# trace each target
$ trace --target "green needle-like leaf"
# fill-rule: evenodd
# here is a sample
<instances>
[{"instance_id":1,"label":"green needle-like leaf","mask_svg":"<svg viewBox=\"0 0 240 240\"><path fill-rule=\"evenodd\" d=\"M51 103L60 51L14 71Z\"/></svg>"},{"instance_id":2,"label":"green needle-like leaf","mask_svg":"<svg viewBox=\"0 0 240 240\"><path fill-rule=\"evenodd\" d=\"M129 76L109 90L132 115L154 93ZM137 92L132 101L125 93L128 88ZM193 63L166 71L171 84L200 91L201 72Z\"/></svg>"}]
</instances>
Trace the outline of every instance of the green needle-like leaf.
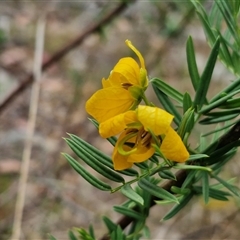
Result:
<instances>
[{"instance_id":1,"label":"green needle-like leaf","mask_svg":"<svg viewBox=\"0 0 240 240\"><path fill-rule=\"evenodd\" d=\"M79 240L77 238L71 230L68 231L68 236L70 240Z\"/></svg>"},{"instance_id":2,"label":"green needle-like leaf","mask_svg":"<svg viewBox=\"0 0 240 240\"><path fill-rule=\"evenodd\" d=\"M212 117L222 117L227 115L238 114L240 113L240 109L228 109L230 110L226 110L211 112L210 112L205 115Z\"/></svg>"},{"instance_id":3,"label":"green needle-like leaf","mask_svg":"<svg viewBox=\"0 0 240 240\"><path fill-rule=\"evenodd\" d=\"M86 151L80 146L77 143L70 139L65 139L65 140L69 146L79 158L80 158L87 164L100 174L105 177L111 180L116 182L120 182L124 183L124 178L118 174L107 167L99 161L99 157L98 156L94 156L93 153L90 153Z\"/></svg>"},{"instance_id":4,"label":"green needle-like leaf","mask_svg":"<svg viewBox=\"0 0 240 240\"><path fill-rule=\"evenodd\" d=\"M213 179L214 178L225 187L235 195L235 196L240 197L240 191L237 187L230 184L226 181L222 179L216 175L212 174Z\"/></svg>"},{"instance_id":5,"label":"green needle-like leaf","mask_svg":"<svg viewBox=\"0 0 240 240\"><path fill-rule=\"evenodd\" d=\"M210 172L212 171L212 169L208 167L199 166L195 165L191 165L177 164L178 165L174 165L173 168L177 169L181 169L190 170L188 169L194 170L198 170Z\"/></svg>"},{"instance_id":6,"label":"green needle-like leaf","mask_svg":"<svg viewBox=\"0 0 240 240\"><path fill-rule=\"evenodd\" d=\"M191 184L195 182L195 181L197 170L191 170L189 171L188 172L187 177L185 179L182 185L182 188L188 188L186 187L193 185Z\"/></svg>"},{"instance_id":7,"label":"green needle-like leaf","mask_svg":"<svg viewBox=\"0 0 240 240\"><path fill-rule=\"evenodd\" d=\"M232 109L239 108L240 106L240 98L233 98L235 99L230 99L228 100L223 104L219 106L220 108L227 109Z\"/></svg>"},{"instance_id":8,"label":"green needle-like leaf","mask_svg":"<svg viewBox=\"0 0 240 240\"><path fill-rule=\"evenodd\" d=\"M142 205L144 204L144 200L143 199L137 192L133 190L130 184L125 184L127 185L124 185L121 189L122 194L126 196L126 197L139 204Z\"/></svg>"},{"instance_id":9,"label":"green needle-like leaf","mask_svg":"<svg viewBox=\"0 0 240 240\"><path fill-rule=\"evenodd\" d=\"M194 117L195 117L194 113L194 109L190 108L184 113L184 114L182 118L177 132L178 132L179 136L183 139L184 139L186 133L191 133L192 130L194 126Z\"/></svg>"},{"instance_id":10,"label":"green needle-like leaf","mask_svg":"<svg viewBox=\"0 0 240 240\"><path fill-rule=\"evenodd\" d=\"M175 174L171 172L172 171L165 169L167 170L162 170L158 173L161 178L165 179L176 180L176 178Z\"/></svg>"},{"instance_id":11,"label":"green needle-like leaf","mask_svg":"<svg viewBox=\"0 0 240 240\"><path fill-rule=\"evenodd\" d=\"M216 189L213 187L209 187L209 197L219 200L224 201L228 201L228 200L227 196L231 196L232 195L228 192ZM196 193L201 194L202 194L202 188L198 186L194 186L193 189Z\"/></svg>"},{"instance_id":12,"label":"green needle-like leaf","mask_svg":"<svg viewBox=\"0 0 240 240\"><path fill-rule=\"evenodd\" d=\"M142 178L138 183L139 187L141 188L152 195L158 197L159 199L168 200L172 200L170 201L174 202L178 203L178 199L173 195L164 189L154 184L145 178Z\"/></svg>"},{"instance_id":13,"label":"green needle-like leaf","mask_svg":"<svg viewBox=\"0 0 240 240\"><path fill-rule=\"evenodd\" d=\"M48 236L49 238L49 240L57 240L54 236L50 235Z\"/></svg>"},{"instance_id":14,"label":"green needle-like leaf","mask_svg":"<svg viewBox=\"0 0 240 240\"><path fill-rule=\"evenodd\" d=\"M188 109L192 108L193 104L191 97L189 94L189 93L186 92L183 97L183 112L185 113Z\"/></svg>"},{"instance_id":15,"label":"green needle-like leaf","mask_svg":"<svg viewBox=\"0 0 240 240\"><path fill-rule=\"evenodd\" d=\"M102 216L104 217L102 218L109 232L110 233L115 230L116 230L118 225L116 224L111 220L107 217L106 216Z\"/></svg>"},{"instance_id":16,"label":"green needle-like leaf","mask_svg":"<svg viewBox=\"0 0 240 240\"><path fill-rule=\"evenodd\" d=\"M201 80L198 86L198 89L197 89L194 101L194 106L198 106L200 110L205 101L212 75L216 62L219 52L220 42L220 38L218 38L215 43L213 47L210 55L204 70L201 77Z\"/></svg>"},{"instance_id":17,"label":"green needle-like leaf","mask_svg":"<svg viewBox=\"0 0 240 240\"><path fill-rule=\"evenodd\" d=\"M209 200L209 177L207 172L202 172L202 189L203 197L205 204L207 204Z\"/></svg>"},{"instance_id":18,"label":"green needle-like leaf","mask_svg":"<svg viewBox=\"0 0 240 240\"><path fill-rule=\"evenodd\" d=\"M162 80L157 78L152 78L150 82L156 87L159 89L165 94L171 98L175 100L181 104L182 104L183 100L183 95L174 88L169 85Z\"/></svg>"},{"instance_id":19,"label":"green needle-like leaf","mask_svg":"<svg viewBox=\"0 0 240 240\"><path fill-rule=\"evenodd\" d=\"M234 119L235 118L240 114L238 112L237 114L233 114L217 117L209 117L205 118L198 122L201 124L204 125L214 124L218 123L223 122Z\"/></svg>"},{"instance_id":20,"label":"green needle-like leaf","mask_svg":"<svg viewBox=\"0 0 240 240\"><path fill-rule=\"evenodd\" d=\"M72 134L69 134L69 135L73 141L77 144L83 149L90 154L96 158L103 164L112 169L113 169L113 164L111 158L107 155L97 149L96 148L85 141L77 136ZM127 170L117 171L125 175L130 176L138 176L138 172L136 170L132 169L125 169Z\"/></svg>"},{"instance_id":21,"label":"green needle-like leaf","mask_svg":"<svg viewBox=\"0 0 240 240\"><path fill-rule=\"evenodd\" d=\"M196 91L200 82L200 77L197 66L196 61L194 48L193 44L192 37L190 36L187 41L187 45L186 49L187 57L188 68L189 74L191 78L192 84L195 90Z\"/></svg>"},{"instance_id":22,"label":"green needle-like leaf","mask_svg":"<svg viewBox=\"0 0 240 240\"><path fill-rule=\"evenodd\" d=\"M239 89L240 87L240 78L237 79L230 84L228 84L228 86L213 97L209 102L210 104L214 102L227 95L233 91L235 91Z\"/></svg>"},{"instance_id":23,"label":"green needle-like leaf","mask_svg":"<svg viewBox=\"0 0 240 240\"><path fill-rule=\"evenodd\" d=\"M110 186L102 181L98 179L92 175L86 170L73 158L69 155L65 153L63 153L63 155L76 172L80 175L87 181L92 185L97 188L104 191L111 191L111 186Z\"/></svg>"},{"instance_id":24,"label":"green needle-like leaf","mask_svg":"<svg viewBox=\"0 0 240 240\"><path fill-rule=\"evenodd\" d=\"M189 159L186 161L193 161L199 159L206 158L210 157L208 155L204 154L193 154L195 155L190 155Z\"/></svg>"},{"instance_id":25,"label":"green needle-like leaf","mask_svg":"<svg viewBox=\"0 0 240 240\"><path fill-rule=\"evenodd\" d=\"M114 206L113 209L117 212L129 217L140 220L141 218L142 220L145 219L144 215L143 215L140 213L129 208L122 206Z\"/></svg>"},{"instance_id":26,"label":"green needle-like leaf","mask_svg":"<svg viewBox=\"0 0 240 240\"><path fill-rule=\"evenodd\" d=\"M193 193L191 191L189 194L183 195L183 197L179 200L179 204L175 205L163 218L162 221L165 221L170 219L176 215L179 211L185 207L192 198L193 197Z\"/></svg>"},{"instance_id":27,"label":"green needle-like leaf","mask_svg":"<svg viewBox=\"0 0 240 240\"><path fill-rule=\"evenodd\" d=\"M176 125L179 126L181 120L181 116L180 114L174 105L171 101L166 94L165 94L158 88L153 84L154 85L152 85L158 99L163 106L165 110L175 116L173 120Z\"/></svg>"},{"instance_id":28,"label":"green needle-like leaf","mask_svg":"<svg viewBox=\"0 0 240 240\"><path fill-rule=\"evenodd\" d=\"M230 93L227 95L219 99L203 108L198 112L201 114L206 114L217 107L222 107L226 105L228 100L230 101L232 101L228 99L232 98L235 95L239 93L240 91L240 89L239 89L235 91ZM237 103L238 106L240 102L238 98L238 100L236 104L234 101L234 109Z\"/></svg>"}]
</instances>

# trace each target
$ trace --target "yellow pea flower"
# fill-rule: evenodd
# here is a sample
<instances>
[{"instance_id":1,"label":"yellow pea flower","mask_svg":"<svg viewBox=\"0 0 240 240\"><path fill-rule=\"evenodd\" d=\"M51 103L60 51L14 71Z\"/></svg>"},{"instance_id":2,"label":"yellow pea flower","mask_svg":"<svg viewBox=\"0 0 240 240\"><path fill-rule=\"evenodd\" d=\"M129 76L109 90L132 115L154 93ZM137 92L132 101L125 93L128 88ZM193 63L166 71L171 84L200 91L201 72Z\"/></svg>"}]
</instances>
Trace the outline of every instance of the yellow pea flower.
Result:
<instances>
[{"instance_id":1,"label":"yellow pea flower","mask_svg":"<svg viewBox=\"0 0 240 240\"><path fill-rule=\"evenodd\" d=\"M160 146L160 150L167 159L178 162L184 162L189 158L189 154L180 137L170 125L174 116L165 111L156 107L145 106L139 105L135 111L131 110L116 116L100 124L99 128L99 132L102 137L107 138L116 135L120 133L120 135L114 149L112 156L115 170L121 170L129 168L135 163L145 161L151 157L154 153L155 149L152 145L157 139ZM154 139L151 133L152 133L156 136Z\"/></svg>"},{"instance_id":2,"label":"yellow pea flower","mask_svg":"<svg viewBox=\"0 0 240 240\"><path fill-rule=\"evenodd\" d=\"M148 85L147 70L146 72L144 60L141 54L132 44L128 39L126 41L127 46L133 50L138 57L140 62L140 66L133 58L129 57L120 59L111 72L108 79L102 79L102 84L103 88L94 93L90 99L86 103L86 111L92 116L100 123L105 121L115 116L125 112L131 109L135 109L140 102L142 98L143 94L146 89Z\"/></svg>"}]
</instances>

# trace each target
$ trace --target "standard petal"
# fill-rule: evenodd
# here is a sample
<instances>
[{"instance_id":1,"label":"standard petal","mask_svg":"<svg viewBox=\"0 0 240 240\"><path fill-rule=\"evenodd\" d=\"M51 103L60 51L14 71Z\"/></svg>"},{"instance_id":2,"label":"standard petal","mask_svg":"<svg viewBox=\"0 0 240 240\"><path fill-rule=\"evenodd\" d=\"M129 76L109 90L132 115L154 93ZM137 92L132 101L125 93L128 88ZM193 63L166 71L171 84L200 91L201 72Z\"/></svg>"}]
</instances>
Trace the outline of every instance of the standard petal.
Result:
<instances>
[{"instance_id":1,"label":"standard petal","mask_svg":"<svg viewBox=\"0 0 240 240\"><path fill-rule=\"evenodd\" d=\"M112 85L110 81L108 79L102 78L102 84L103 88L105 88L112 87Z\"/></svg>"},{"instance_id":2,"label":"standard petal","mask_svg":"<svg viewBox=\"0 0 240 240\"><path fill-rule=\"evenodd\" d=\"M104 79L104 77L102 80L102 84L103 88L112 87L120 87L122 88L124 83L128 83L128 82L122 74L118 72L115 72L111 71L111 72L108 79Z\"/></svg>"},{"instance_id":3,"label":"standard petal","mask_svg":"<svg viewBox=\"0 0 240 240\"><path fill-rule=\"evenodd\" d=\"M130 83L133 85L140 85L139 80L140 82L140 70L139 66L136 61L132 58L131 57L127 57L119 60L119 61L116 65L112 71L112 75L115 72L121 74L123 78L122 79L123 82L121 83ZM113 77L112 79L114 79Z\"/></svg>"},{"instance_id":4,"label":"standard petal","mask_svg":"<svg viewBox=\"0 0 240 240\"><path fill-rule=\"evenodd\" d=\"M94 117L99 123L103 122L117 115L125 112L129 110L134 105L135 101L135 100L132 96L126 89L115 87L108 87L110 88L106 88L99 90L94 94L92 96L86 103L86 109L87 113Z\"/></svg>"},{"instance_id":5,"label":"standard petal","mask_svg":"<svg viewBox=\"0 0 240 240\"><path fill-rule=\"evenodd\" d=\"M161 152L164 154L167 159L178 162L184 162L189 158L189 154L179 135L171 128L170 127L164 138L160 148Z\"/></svg>"},{"instance_id":6,"label":"standard petal","mask_svg":"<svg viewBox=\"0 0 240 240\"><path fill-rule=\"evenodd\" d=\"M169 128L173 118L173 115L170 114L164 110L160 109L161 108L147 106L141 105L139 105L137 111L137 117L144 127L146 131L149 129L151 129L155 135L159 135L163 134L167 132Z\"/></svg>"}]
</instances>

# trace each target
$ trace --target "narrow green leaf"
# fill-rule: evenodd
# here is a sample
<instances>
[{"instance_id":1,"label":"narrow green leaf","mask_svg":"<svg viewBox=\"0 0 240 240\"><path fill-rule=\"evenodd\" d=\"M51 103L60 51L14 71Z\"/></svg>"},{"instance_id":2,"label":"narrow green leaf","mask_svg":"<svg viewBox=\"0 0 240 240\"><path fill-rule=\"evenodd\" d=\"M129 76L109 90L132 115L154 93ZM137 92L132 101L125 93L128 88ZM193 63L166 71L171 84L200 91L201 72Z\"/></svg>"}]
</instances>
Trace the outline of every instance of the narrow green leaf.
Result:
<instances>
[{"instance_id":1,"label":"narrow green leaf","mask_svg":"<svg viewBox=\"0 0 240 240\"><path fill-rule=\"evenodd\" d=\"M69 146L79 158L80 158L88 165L100 174L105 177L111 180L116 182L120 182L124 183L125 181L123 177L118 174L107 167L99 161L99 157L98 156L94 156L93 152L91 153L90 151L90 153L86 151L80 146L77 143L70 139L65 139L65 140Z\"/></svg>"},{"instance_id":2,"label":"narrow green leaf","mask_svg":"<svg viewBox=\"0 0 240 240\"><path fill-rule=\"evenodd\" d=\"M153 84L151 85L153 85L163 92L164 94L180 103L181 105L183 102L183 95L174 88L169 85L162 80L157 78L154 78L149 81Z\"/></svg>"},{"instance_id":3,"label":"narrow green leaf","mask_svg":"<svg viewBox=\"0 0 240 240\"><path fill-rule=\"evenodd\" d=\"M150 229L146 226L144 226L143 231L143 236L144 238L149 239L151 238L151 234Z\"/></svg>"},{"instance_id":4,"label":"narrow green leaf","mask_svg":"<svg viewBox=\"0 0 240 240\"><path fill-rule=\"evenodd\" d=\"M48 236L49 238L49 240L57 240L54 236L50 235Z\"/></svg>"},{"instance_id":5,"label":"narrow green leaf","mask_svg":"<svg viewBox=\"0 0 240 240\"><path fill-rule=\"evenodd\" d=\"M212 29L211 28L210 23L209 23L207 15L203 16L200 12L201 11L197 11L198 16L201 22L204 29L205 34L208 40L210 45L212 46L216 40L216 37Z\"/></svg>"},{"instance_id":6,"label":"narrow green leaf","mask_svg":"<svg viewBox=\"0 0 240 240\"><path fill-rule=\"evenodd\" d=\"M203 197L205 204L207 204L209 200L209 177L207 172L203 172L202 175L202 189Z\"/></svg>"},{"instance_id":7,"label":"narrow green leaf","mask_svg":"<svg viewBox=\"0 0 240 240\"><path fill-rule=\"evenodd\" d=\"M146 162L143 162L139 163L135 163L133 164L140 168L144 170L148 170L149 168L148 164Z\"/></svg>"},{"instance_id":8,"label":"narrow green leaf","mask_svg":"<svg viewBox=\"0 0 240 240\"><path fill-rule=\"evenodd\" d=\"M77 238L71 230L68 231L68 236L70 240L79 240Z\"/></svg>"},{"instance_id":9,"label":"narrow green leaf","mask_svg":"<svg viewBox=\"0 0 240 240\"><path fill-rule=\"evenodd\" d=\"M155 185L145 178L142 178L138 183L139 187L141 188L152 195L161 199L166 200L172 200L170 201L174 202L178 203L178 199L173 195L164 189L160 187Z\"/></svg>"},{"instance_id":10,"label":"narrow green leaf","mask_svg":"<svg viewBox=\"0 0 240 240\"><path fill-rule=\"evenodd\" d=\"M110 239L119 240L126 240L126 236L120 226L118 225L116 229L116 230L113 231L110 236Z\"/></svg>"},{"instance_id":11,"label":"narrow green leaf","mask_svg":"<svg viewBox=\"0 0 240 240\"><path fill-rule=\"evenodd\" d=\"M162 170L158 173L161 178L165 179L176 180L176 178L175 174L171 172L172 171L165 169L167 170Z\"/></svg>"},{"instance_id":12,"label":"narrow green leaf","mask_svg":"<svg viewBox=\"0 0 240 240\"><path fill-rule=\"evenodd\" d=\"M89 234L94 240L95 238L94 229L92 225L93 224L90 224L89 229Z\"/></svg>"},{"instance_id":13,"label":"narrow green leaf","mask_svg":"<svg viewBox=\"0 0 240 240\"><path fill-rule=\"evenodd\" d=\"M218 6L224 18L226 23L227 23L228 29L231 31L232 35L239 46L240 40L239 42L239 38L238 33L236 29L238 29L238 27L233 17L231 12L229 10L225 1L219 1L221 2L216 1L215 2Z\"/></svg>"},{"instance_id":14,"label":"narrow green leaf","mask_svg":"<svg viewBox=\"0 0 240 240\"><path fill-rule=\"evenodd\" d=\"M240 78L237 79L230 84L228 84L228 86L224 89L222 90L212 98L209 102L210 104L214 102L227 95L233 91L238 90L240 87Z\"/></svg>"},{"instance_id":15,"label":"narrow green leaf","mask_svg":"<svg viewBox=\"0 0 240 240\"><path fill-rule=\"evenodd\" d=\"M216 26L217 29L220 29L223 18L216 4L213 3L212 5L211 12L209 14L209 22L211 26Z\"/></svg>"},{"instance_id":16,"label":"narrow green leaf","mask_svg":"<svg viewBox=\"0 0 240 240\"><path fill-rule=\"evenodd\" d=\"M101 190L106 191L110 191L112 187L102 181L98 179L92 175L79 164L76 160L66 153L62 153L62 155L66 158L69 163L77 173L81 175L85 180L95 187Z\"/></svg>"},{"instance_id":17,"label":"narrow green leaf","mask_svg":"<svg viewBox=\"0 0 240 240\"><path fill-rule=\"evenodd\" d=\"M182 118L177 132L178 132L179 135L183 140L186 134L187 133L191 133L192 130L194 126L194 123L195 119L194 121L195 116L194 109L190 108L184 113L184 114Z\"/></svg>"},{"instance_id":18,"label":"narrow green leaf","mask_svg":"<svg viewBox=\"0 0 240 240\"><path fill-rule=\"evenodd\" d=\"M189 194L183 195L183 197L179 200L179 204L175 205L163 218L162 221L165 221L170 219L176 215L179 211L185 207L192 198L193 197L193 193L191 191Z\"/></svg>"},{"instance_id":19,"label":"narrow green leaf","mask_svg":"<svg viewBox=\"0 0 240 240\"><path fill-rule=\"evenodd\" d=\"M236 153L237 151L237 149L234 149L230 151L225 154L220 158L218 158L218 162L214 165L211 167L213 171L215 171L222 168L227 162L229 162ZM211 162L210 163L211 165Z\"/></svg>"},{"instance_id":20,"label":"narrow green leaf","mask_svg":"<svg viewBox=\"0 0 240 240\"><path fill-rule=\"evenodd\" d=\"M174 201L166 200L155 200L154 202L159 205L163 205L172 204L173 202Z\"/></svg>"},{"instance_id":21,"label":"narrow green leaf","mask_svg":"<svg viewBox=\"0 0 240 240\"><path fill-rule=\"evenodd\" d=\"M216 129L207 133L202 135L202 137L206 137L207 136L215 133L223 130L228 128L238 122L239 120L232 122L229 124L224 125L226 126L219 128L221 129Z\"/></svg>"},{"instance_id":22,"label":"narrow green leaf","mask_svg":"<svg viewBox=\"0 0 240 240\"><path fill-rule=\"evenodd\" d=\"M90 154L94 157L98 159L101 163L110 168L113 169L113 165L112 160L109 156L105 154L93 146L77 136L72 134L67 134L70 136L71 140L72 141L73 141L79 146L80 150L82 149Z\"/></svg>"},{"instance_id":23,"label":"narrow green leaf","mask_svg":"<svg viewBox=\"0 0 240 240\"><path fill-rule=\"evenodd\" d=\"M163 106L165 110L175 116L173 120L176 125L179 126L181 120L181 116L174 105L170 100L166 94L165 94L159 89L154 85L152 85L158 99Z\"/></svg>"},{"instance_id":24,"label":"narrow green leaf","mask_svg":"<svg viewBox=\"0 0 240 240\"><path fill-rule=\"evenodd\" d=\"M217 123L223 122L234 119L235 118L240 114L238 113L236 114L232 114L223 116L215 117L209 117L205 118L198 122L201 124L204 125L216 124Z\"/></svg>"},{"instance_id":25,"label":"narrow green leaf","mask_svg":"<svg viewBox=\"0 0 240 240\"><path fill-rule=\"evenodd\" d=\"M198 86L198 89L197 89L194 101L194 106L199 106L197 107L201 108L205 101L212 75L216 62L219 52L220 43L220 39L218 38L215 43L213 47L210 55L208 59L207 63L201 76L201 80Z\"/></svg>"},{"instance_id":26,"label":"narrow green leaf","mask_svg":"<svg viewBox=\"0 0 240 240\"><path fill-rule=\"evenodd\" d=\"M190 165L176 164L178 165L174 165L173 168L177 169L181 169L190 170L188 169L194 170L198 170L210 172L212 171L212 169L208 167L199 166L195 165Z\"/></svg>"},{"instance_id":27,"label":"narrow green leaf","mask_svg":"<svg viewBox=\"0 0 240 240\"><path fill-rule=\"evenodd\" d=\"M69 134L69 135L73 141L74 141L79 145L86 151L91 154L95 157L103 164L112 169L113 169L113 165L112 160L109 156L103 153L94 147L77 136L72 134ZM125 175L130 176L138 176L138 172L136 170L132 169L125 169L127 170L117 171Z\"/></svg>"},{"instance_id":28,"label":"narrow green leaf","mask_svg":"<svg viewBox=\"0 0 240 240\"><path fill-rule=\"evenodd\" d=\"M240 197L240 191L237 187L230 184L226 181L222 179L216 175L212 174L213 179L214 178L225 187L236 196L239 197Z\"/></svg>"},{"instance_id":29,"label":"narrow green leaf","mask_svg":"<svg viewBox=\"0 0 240 240\"><path fill-rule=\"evenodd\" d=\"M212 187L209 187L209 197L219 200L224 201L228 201L228 200L227 196L231 196L232 195L228 192L216 189ZM198 186L193 186L193 189L196 193L201 194L202 194L202 188Z\"/></svg>"},{"instance_id":30,"label":"narrow green leaf","mask_svg":"<svg viewBox=\"0 0 240 240\"><path fill-rule=\"evenodd\" d=\"M139 204L142 205L144 204L144 200L143 199L137 192L133 190L130 184L125 184L121 189L122 194L126 196L126 197Z\"/></svg>"},{"instance_id":31,"label":"narrow green leaf","mask_svg":"<svg viewBox=\"0 0 240 240\"><path fill-rule=\"evenodd\" d=\"M240 109L231 109L227 110L224 110L220 111L210 112L206 114L207 116L216 117L226 116L227 115L238 114L240 113Z\"/></svg>"},{"instance_id":32,"label":"narrow green leaf","mask_svg":"<svg viewBox=\"0 0 240 240\"><path fill-rule=\"evenodd\" d=\"M102 217L104 218L102 218L107 228L109 233L110 233L115 230L116 230L118 225L113 222L112 220L105 216Z\"/></svg>"},{"instance_id":33,"label":"narrow green leaf","mask_svg":"<svg viewBox=\"0 0 240 240\"><path fill-rule=\"evenodd\" d=\"M227 196L231 196L232 195L228 193L220 190L214 189L210 187L209 190L209 196L212 198L223 201L228 201L229 199L228 200Z\"/></svg>"},{"instance_id":34,"label":"narrow green leaf","mask_svg":"<svg viewBox=\"0 0 240 240\"><path fill-rule=\"evenodd\" d=\"M239 90L234 91L223 97L210 104L203 108L198 112L201 114L206 114L211 111L211 110L216 108L220 106L222 107L227 104L225 103L229 100L230 101L232 101L228 99L232 98L235 95L239 93L240 92L240 88ZM238 99L238 103L239 105L239 101ZM228 108L229 110L229 105Z\"/></svg>"},{"instance_id":35,"label":"narrow green leaf","mask_svg":"<svg viewBox=\"0 0 240 240\"><path fill-rule=\"evenodd\" d=\"M233 72L234 72L234 66L232 58L227 45L226 42L227 41L218 30L218 35L220 36L221 44L221 48L220 57L221 57L223 61L229 69Z\"/></svg>"},{"instance_id":36,"label":"narrow green leaf","mask_svg":"<svg viewBox=\"0 0 240 240\"><path fill-rule=\"evenodd\" d=\"M122 206L115 206L113 207L114 211L115 211L124 215L138 220L145 219L145 217L140 213L132 209Z\"/></svg>"},{"instance_id":37,"label":"narrow green leaf","mask_svg":"<svg viewBox=\"0 0 240 240\"><path fill-rule=\"evenodd\" d=\"M197 171L198 170L191 170L187 172L187 176L184 181L182 185L182 188L187 188L187 187L192 185L192 183L194 183L195 178Z\"/></svg>"},{"instance_id":38,"label":"narrow green leaf","mask_svg":"<svg viewBox=\"0 0 240 240\"><path fill-rule=\"evenodd\" d=\"M159 162L159 161L156 155L154 155L150 158L149 159L149 160L156 164L160 163Z\"/></svg>"},{"instance_id":39,"label":"narrow green leaf","mask_svg":"<svg viewBox=\"0 0 240 240\"><path fill-rule=\"evenodd\" d=\"M189 93L186 92L183 97L183 111L184 113L187 112L188 109L192 108L193 104L191 97L189 94Z\"/></svg>"},{"instance_id":40,"label":"narrow green leaf","mask_svg":"<svg viewBox=\"0 0 240 240\"><path fill-rule=\"evenodd\" d=\"M204 154L193 154L195 155L190 155L189 159L186 161L193 161L199 159L206 158L210 157L208 155Z\"/></svg>"},{"instance_id":41,"label":"narrow green leaf","mask_svg":"<svg viewBox=\"0 0 240 240\"><path fill-rule=\"evenodd\" d=\"M228 109L239 108L240 106L240 98L233 98L235 99L230 99L225 102L225 103L220 105L219 107L222 108Z\"/></svg>"},{"instance_id":42,"label":"narrow green leaf","mask_svg":"<svg viewBox=\"0 0 240 240\"><path fill-rule=\"evenodd\" d=\"M188 68L189 73L192 83L193 86L195 91L198 89L198 86L200 82L200 77L197 66L196 61L195 52L193 44L192 37L188 37L186 49L187 58ZM185 112L187 109L183 111Z\"/></svg>"},{"instance_id":43,"label":"narrow green leaf","mask_svg":"<svg viewBox=\"0 0 240 240\"><path fill-rule=\"evenodd\" d=\"M176 193L174 194L184 195L188 194L192 191L188 188L181 188L174 186L171 187L171 192Z\"/></svg>"},{"instance_id":44,"label":"narrow green leaf","mask_svg":"<svg viewBox=\"0 0 240 240\"><path fill-rule=\"evenodd\" d=\"M222 155L226 153L232 149L233 149L238 146L240 146L240 140L233 142L228 144L221 148L214 151L210 156L208 160L210 160L212 158L218 158L222 156Z\"/></svg>"}]
</instances>

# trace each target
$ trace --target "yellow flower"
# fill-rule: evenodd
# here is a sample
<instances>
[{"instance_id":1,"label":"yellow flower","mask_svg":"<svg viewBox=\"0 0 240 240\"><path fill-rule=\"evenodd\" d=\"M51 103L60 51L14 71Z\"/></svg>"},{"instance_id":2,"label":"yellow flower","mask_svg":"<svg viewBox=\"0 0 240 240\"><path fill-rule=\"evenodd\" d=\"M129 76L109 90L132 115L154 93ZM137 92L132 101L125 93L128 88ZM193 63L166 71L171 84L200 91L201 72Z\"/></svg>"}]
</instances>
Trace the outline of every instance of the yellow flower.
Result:
<instances>
[{"instance_id":1,"label":"yellow flower","mask_svg":"<svg viewBox=\"0 0 240 240\"><path fill-rule=\"evenodd\" d=\"M139 105L135 111L131 110L116 116L100 124L99 128L99 132L102 137L107 138L121 133L115 146L112 157L115 170L121 170L129 168L135 163L145 161L151 157L154 153L156 149L151 145L156 143L156 139L157 139L160 150L167 159L178 162L184 162L189 158L189 154L180 137L170 125L174 116L165 111L156 107L145 106ZM154 139L151 133L152 133L156 136Z\"/></svg>"},{"instance_id":2,"label":"yellow flower","mask_svg":"<svg viewBox=\"0 0 240 240\"><path fill-rule=\"evenodd\" d=\"M128 57L120 59L116 65L111 72L108 79L102 79L102 84L103 88L94 93L92 97L87 101L86 106L86 111L92 116L100 123L105 121L117 115L125 112L131 109L135 109L140 102L142 98L143 94L146 89L148 85L147 70L146 72L144 60L141 54L132 44L129 40L126 40L126 44L133 50L138 57L140 62L140 66L133 58Z\"/></svg>"}]
</instances>

